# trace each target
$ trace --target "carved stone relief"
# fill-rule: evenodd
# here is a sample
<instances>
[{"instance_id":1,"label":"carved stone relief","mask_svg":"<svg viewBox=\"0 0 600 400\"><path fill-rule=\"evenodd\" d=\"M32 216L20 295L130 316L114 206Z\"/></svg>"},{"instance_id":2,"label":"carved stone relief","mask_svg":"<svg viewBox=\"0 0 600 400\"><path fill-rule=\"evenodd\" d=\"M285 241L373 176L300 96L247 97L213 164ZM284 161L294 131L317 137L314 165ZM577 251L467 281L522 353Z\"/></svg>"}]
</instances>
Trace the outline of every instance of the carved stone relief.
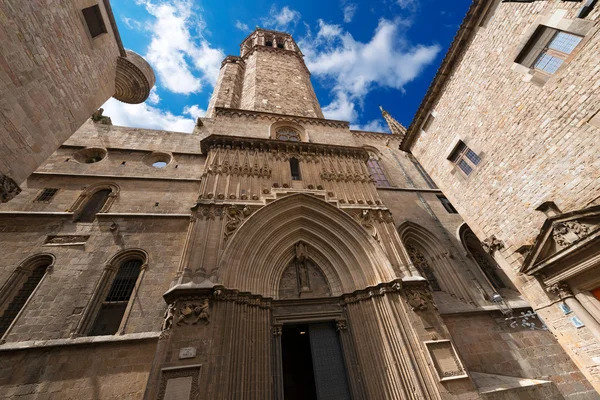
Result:
<instances>
[{"instance_id":1,"label":"carved stone relief","mask_svg":"<svg viewBox=\"0 0 600 400\"><path fill-rule=\"evenodd\" d=\"M497 238L495 237L497 236L493 235L481 242L482 247L488 254L492 255L497 251L501 250L505 247L503 242Z\"/></svg>"},{"instance_id":2,"label":"carved stone relief","mask_svg":"<svg viewBox=\"0 0 600 400\"><path fill-rule=\"evenodd\" d=\"M412 311L424 311L430 309L430 307L437 310L437 308L434 302L432 294L428 287L424 285L408 287L404 288L404 294L406 302L411 308Z\"/></svg>"},{"instance_id":3,"label":"carved stone relief","mask_svg":"<svg viewBox=\"0 0 600 400\"><path fill-rule=\"evenodd\" d=\"M12 199L22 191L17 184L10 178L0 173L0 202L7 202Z\"/></svg>"},{"instance_id":4,"label":"carved stone relief","mask_svg":"<svg viewBox=\"0 0 600 400\"><path fill-rule=\"evenodd\" d=\"M252 210L246 206L243 207L239 206L232 206L227 208L226 215L227 221L225 227L224 237L224 241L227 241L231 235L233 235L237 229L246 218L252 214Z\"/></svg>"},{"instance_id":5,"label":"carved stone relief","mask_svg":"<svg viewBox=\"0 0 600 400\"><path fill-rule=\"evenodd\" d=\"M589 227L582 224L577 221L569 221L565 222L558 222L553 225L553 238L557 245L562 248L567 247L572 244L581 239L587 235L589 231Z\"/></svg>"},{"instance_id":6,"label":"carved stone relief","mask_svg":"<svg viewBox=\"0 0 600 400\"><path fill-rule=\"evenodd\" d=\"M179 308L178 312L177 325L186 324L196 324L200 321L203 320L208 323L210 322L209 305L209 298L204 298L197 301L193 301L183 302Z\"/></svg>"}]
</instances>

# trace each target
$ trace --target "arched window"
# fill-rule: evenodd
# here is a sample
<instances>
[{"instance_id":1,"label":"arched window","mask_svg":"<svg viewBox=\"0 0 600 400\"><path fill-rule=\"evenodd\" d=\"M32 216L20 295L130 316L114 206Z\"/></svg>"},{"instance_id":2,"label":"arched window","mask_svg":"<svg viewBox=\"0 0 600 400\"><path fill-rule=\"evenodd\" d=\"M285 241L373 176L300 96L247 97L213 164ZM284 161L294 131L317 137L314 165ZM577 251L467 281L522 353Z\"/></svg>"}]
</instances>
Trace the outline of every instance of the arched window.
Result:
<instances>
[{"instance_id":1,"label":"arched window","mask_svg":"<svg viewBox=\"0 0 600 400\"><path fill-rule=\"evenodd\" d=\"M33 293L40 283L48 270L54 264L54 257L50 255L38 255L24 261L9 278L0 292L0 338L4 335L31 297Z\"/></svg>"},{"instance_id":2,"label":"arched window","mask_svg":"<svg viewBox=\"0 0 600 400\"><path fill-rule=\"evenodd\" d=\"M119 187L112 183L100 183L86 187L70 209L74 215L74 221L87 222L92 222L96 219L96 214L102 212L107 212L118 196L119 191Z\"/></svg>"},{"instance_id":3,"label":"arched window","mask_svg":"<svg viewBox=\"0 0 600 400\"><path fill-rule=\"evenodd\" d=\"M391 186L384 172L383 167L379 158L375 153L369 151L369 159L367 163L370 172L372 176L375 181L376 186L385 187L389 187Z\"/></svg>"},{"instance_id":4,"label":"arched window","mask_svg":"<svg viewBox=\"0 0 600 400\"><path fill-rule=\"evenodd\" d=\"M117 334L137 281L144 261L137 259L130 259L120 264L118 271L103 302L97 315L93 326L89 335L112 335Z\"/></svg>"},{"instance_id":5,"label":"arched window","mask_svg":"<svg viewBox=\"0 0 600 400\"><path fill-rule=\"evenodd\" d=\"M434 274L432 269L422 253L418 249L413 246L409 244L406 247L409 256L411 260L421 275L427 279L433 291L441 291L441 288Z\"/></svg>"},{"instance_id":6,"label":"arched window","mask_svg":"<svg viewBox=\"0 0 600 400\"><path fill-rule=\"evenodd\" d=\"M500 275L503 273L493 258L484 251L479 240L466 224L461 227L461 239L466 249L476 263L484 274L489 282L496 289L507 287Z\"/></svg>"},{"instance_id":7,"label":"arched window","mask_svg":"<svg viewBox=\"0 0 600 400\"><path fill-rule=\"evenodd\" d=\"M84 206L77 218L78 221L83 222L92 222L96 219L96 214L103 208L109 197L111 193L111 190L106 189L95 192Z\"/></svg>"},{"instance_id":8,"label":"arched window","mask_svg":"<svg viewBox=\"0 0 600 400\"><path fill-rule=\"evenodd\" d=\"M289 163L290 163L290 167L292 180L296 181L301 180L300 167L298 159L294 158L290 158Z\"/></svg>"},{"instance_id":9,"label":"arched window","mask_svg":"<svg viewBox=\"0 0 600 400\"><path fill-rule=\"evenodd\" d=\"M300 133L296 130L290 127L281 127L276 130L276 139L279 140L285 141L300 142L301 138Z\"/></svg>"}]
</instances>

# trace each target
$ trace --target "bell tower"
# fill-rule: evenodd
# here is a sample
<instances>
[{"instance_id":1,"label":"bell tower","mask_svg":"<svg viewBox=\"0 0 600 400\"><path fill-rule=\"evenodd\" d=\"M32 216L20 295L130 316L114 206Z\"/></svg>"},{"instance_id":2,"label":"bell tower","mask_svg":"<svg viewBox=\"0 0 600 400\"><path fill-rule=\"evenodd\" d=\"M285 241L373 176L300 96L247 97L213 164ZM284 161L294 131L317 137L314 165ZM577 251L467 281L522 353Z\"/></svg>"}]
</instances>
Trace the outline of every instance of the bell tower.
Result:
<instances>
[{"instance_id":1,"label":"bell tower","mask_svg":"<svg viewBox=\"0 0 600 400\"><path fill-rule=\"evenodd\" d=\"M240 56L229 56L223 61L217 83L208 107L207 117L213 117L216 107L234 108L264 112L318 118L324 117L310 80L310 74L303 60L303 55L291 35L286 33L258 28L240 44Z\"/></svg>"}]
</instances>

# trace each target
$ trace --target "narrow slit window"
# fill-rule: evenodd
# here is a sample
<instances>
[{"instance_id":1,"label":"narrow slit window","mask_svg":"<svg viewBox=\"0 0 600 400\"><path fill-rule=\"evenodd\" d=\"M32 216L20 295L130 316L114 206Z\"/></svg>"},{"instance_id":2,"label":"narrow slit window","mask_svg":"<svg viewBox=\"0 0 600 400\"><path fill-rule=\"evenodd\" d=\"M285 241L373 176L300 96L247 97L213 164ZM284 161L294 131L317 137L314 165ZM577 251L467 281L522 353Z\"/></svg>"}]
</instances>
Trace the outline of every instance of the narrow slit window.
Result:
<instances>
[{"instance_id":1,"label":"narrow slit window","mask_svg":"<svg viewBox=\"0 0 600 400\"><path fill-rule=\"evenodd\" d=\"M470 175L476 167L480 164L481 160L480 156L466 145L466 144L460 140L448 158L451 162L455 164L466 176Z\"/></svg>"},{"instance_id":2,"label":"narrow slit window","mask_svg":"<svg viewBox=\"0 0 600 400\"><path fill-rule=\"evenodd\" d=\"M92 38L98 37L102 34L107 32L101 12L99 5L95 5L84 9L83 8L82 12L90 34Z\"/></svg>"},{"instance_id":3,"label":"narrow slit window","mask_svg":"<svg viewBox=\"0 0 600 400\"><path fill-rule=\"evenodd\" d=\"M35 200L35 202L44 203L50 203L58 191L60 189L52 188L45 188L38 196Z\"/></svg>"},{"instance_id":4,"label":"narrow slit window","mask_svg":"<svg viewBox=\"0 0 600 400\"><path fill-rule=\"evenodd\" d=\"M143 264L141 260L130 260L121 265L106 297L100 308L90 335L94 336L101 335L113 335L117 333L134 289Z\"/></svg>"},{"instance_id":5,"label":"narrow slit window","mask_svg":"<svg viewBox=\"0 0 600 400\"><path fill-rule=\"evenodd\" d=\"M453 214L457 214L458 212L450 202L445 196L437 196L440 201L447 212Z\"/></svg>"},{"instance_id":6,"label":"narrow slit window","mask_svg":"<svg viewBox=\"0 0 600 400\"><path fill-rule=\"evenodd\" d=\"M391 186L386 176L382 165L380 160L375 154L369 153L369 159L367 165L372 176L375 182L376 186L381 187L389 187Z\"/></svg>"},{"instance_id":7,"label":"narrow slit window","mask_svg":"<svg viewBox=\"0 0 600 400\"><path fill-rule=\"evenodd\" d=\"M292 180L298 181L301 180L300 167L298 159L294 158L291 158L289 162L290 162L290 168L291 172Z\"/></svg>"}]
</instances>

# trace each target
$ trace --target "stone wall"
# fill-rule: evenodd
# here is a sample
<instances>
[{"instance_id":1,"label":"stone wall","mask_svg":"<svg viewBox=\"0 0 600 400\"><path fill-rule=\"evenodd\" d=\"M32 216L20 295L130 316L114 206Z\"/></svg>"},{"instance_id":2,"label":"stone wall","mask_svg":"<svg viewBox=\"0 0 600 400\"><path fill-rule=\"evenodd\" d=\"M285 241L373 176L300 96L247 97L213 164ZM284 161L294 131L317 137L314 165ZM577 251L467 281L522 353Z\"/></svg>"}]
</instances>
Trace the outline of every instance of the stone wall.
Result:
<instances>
[{"instance_id":1,"label":"stone wall","mask_svg":"<svg viewBox=\"0 0 600 400\"><path fill-rule=\"evenodd\" d=\"M144 393L156 346L156 338L142 341L126 341L65 346L41 347L24 350L0 350L2 361L0 368L0 399L13 399L17 398L26 400L43 399L53 400L72 399L114 400L127 399L141 399Z\"/></svg>"},{"instance_id":2,"label":"stone wall","mask_svg":"<svg viewBox=\"0 0 600 400\"><path fill-rule=\"evenodd\" d=\"M0 13L3 17L0 35L4 38L0 46L0 79L4 84L0 98L0 134L4 145L0 151L0 173L7 175L20 184L101 105L114 94L116 68L119 51L103 2L88 0L78 0L51 7L39 7L34 2L10 1L1 2ZM99 3L108 33L91 39L80 9Z\"/></svg>"}]
</instances>

